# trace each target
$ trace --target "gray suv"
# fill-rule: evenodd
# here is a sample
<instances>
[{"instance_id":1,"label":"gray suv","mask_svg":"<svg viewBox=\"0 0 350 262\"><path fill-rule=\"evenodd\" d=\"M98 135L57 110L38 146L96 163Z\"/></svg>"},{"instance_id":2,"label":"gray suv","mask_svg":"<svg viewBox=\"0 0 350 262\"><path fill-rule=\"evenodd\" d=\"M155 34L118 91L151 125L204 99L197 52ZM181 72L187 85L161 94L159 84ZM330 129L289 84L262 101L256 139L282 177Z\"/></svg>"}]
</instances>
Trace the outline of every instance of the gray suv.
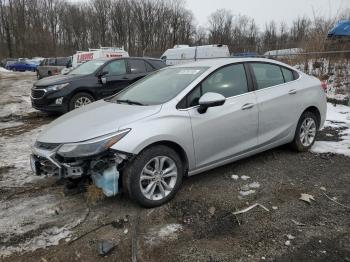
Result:
<instances>
[{"instance_id":1,"label":"gray suv","mask_svg":"<svg viewBox=\"0 0 350 262\"><path fill-rule=\"evenodd\" d=\"M71 182L89 181L99 187L108 197L123 191L142 206L151 207L160 205L171 199L180 187L183 176L191 176L284 144L289 144L298 151L308 150L314 143L317 131L322 127L326 116L326 97L319 80L294 69L288 65L267 59L240 58L231 58L196 62L164 68L142 79L115 95L75 110L57 119L40 133L34 146L31 158L32 169L38 175L54 174Z\"/></svg>"},{"instance_id":2,"label":"gray suv","mask_svg":"<svg viewBox=\"0 0 350 262\"><path fill-rule=\"evenodd\" d=\"M38 79L42 79L42 78L54 75L57 75L61 73L62 69L67 68L71 68L72 64L71 57L58 57L54 58L45 58L40 64L37 68L37 77Z\"/></svg>"}]
</instances>

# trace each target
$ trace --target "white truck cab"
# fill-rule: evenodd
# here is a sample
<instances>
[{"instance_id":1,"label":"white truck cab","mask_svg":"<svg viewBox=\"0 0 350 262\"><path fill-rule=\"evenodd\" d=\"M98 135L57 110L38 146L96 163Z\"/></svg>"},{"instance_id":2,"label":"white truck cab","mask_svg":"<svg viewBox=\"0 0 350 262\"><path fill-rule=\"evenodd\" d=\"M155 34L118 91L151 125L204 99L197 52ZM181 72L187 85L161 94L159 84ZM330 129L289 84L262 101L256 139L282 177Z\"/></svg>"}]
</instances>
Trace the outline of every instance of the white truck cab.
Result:
<instances>
[{"instance_id":1,"label":"white truck cab","mask_svg":"<svg viewBox=\"0 0 350 262\"><path fill-rule=\"evenodd\" d=\"M218 58L222 58L229 57L230 53L227 45L215 44L216 45L211 45L195 46L191 47L188 45L175 45L174 48L166 50L160 58L168 65L173 65L186 63L196 61L203 59Z\"/></svg>"}]
</instances>

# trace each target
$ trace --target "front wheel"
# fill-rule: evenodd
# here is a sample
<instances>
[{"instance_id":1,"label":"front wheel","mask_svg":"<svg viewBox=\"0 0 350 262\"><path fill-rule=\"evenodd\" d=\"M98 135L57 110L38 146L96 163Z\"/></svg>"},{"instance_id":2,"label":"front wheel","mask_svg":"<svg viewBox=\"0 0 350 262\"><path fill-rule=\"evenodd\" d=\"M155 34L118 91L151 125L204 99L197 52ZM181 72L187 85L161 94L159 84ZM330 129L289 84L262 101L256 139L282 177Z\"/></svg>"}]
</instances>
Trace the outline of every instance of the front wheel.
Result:
<instances>
[{"instance_id":1,"label":"front wheel","mask_svg":"<svg viewBox=\"0 0 350 262\"><path fill-rule=\"evenodd\" d=\"M91 95L87 93L85 93L81 92L83 93L78 93L73 96L70 101L69 108L70 111L84 106L91 103L95 101L94 97Z\"/></svg>"},{"instance_id":2,"label":"front wheel","mask_svg":"<svg viewBox=\"0 0 350 262\"><path fill-rule=\"evenodd\" d=\"M318 129L318 122L317 118L314 113L306 111L300 118L295 133L294 139L291 144L292 147L296 150L300 152L303 152L308 150L311 148L315 141Z\"/></svg>"},{"instance_id":3,"label":"front wheel","mask_svg":"<svg viewBox=\"0 0 350 262\"><path fill-rule=\"evenodd\" d=\"M183 165L179 156L174 150L166 146L162 145L151 147L141 152L132 162L127 165L123 171L123 190L129 194L130 198L134 200L142 206L150 208L161 205L172 199L181 186L184 170Z\"/></svg>"}]
</instances>

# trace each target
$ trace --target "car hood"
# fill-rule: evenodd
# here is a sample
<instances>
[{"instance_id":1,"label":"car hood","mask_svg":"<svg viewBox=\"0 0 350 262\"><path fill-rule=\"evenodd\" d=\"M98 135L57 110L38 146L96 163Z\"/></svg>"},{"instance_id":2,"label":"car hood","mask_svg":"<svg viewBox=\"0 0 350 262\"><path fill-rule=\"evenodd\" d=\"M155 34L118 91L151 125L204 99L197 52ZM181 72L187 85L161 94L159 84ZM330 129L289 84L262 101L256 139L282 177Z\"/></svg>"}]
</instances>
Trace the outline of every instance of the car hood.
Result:
<instances>
[{"instance_id":1,"label":"car hood","mask_svg":"<svg viewBox=\"0 0 350 262\"><path fill-rule=\"evenodd\" d=\"M41 87L42 86L48 86L52 85L61 84L73 81L86 77L86 75L60 75L62 74L58 75L47 77L37 81L35 84L35 86Z\"/></svg>"},{"instance_id":2,"label":"car hood","mask_svg":"<svg viewBox=\"0 0 350 262\"><path fill-rule=\"evenodd\" d=\"M97 137L110 133L118 131L121 127L133 122L160 112L161 105L151 106L143 106L120 104L100 100L98 101L83 107L72 111L60 117L49 124L39 135L37 139L38 142L49 143L69 143L85 141Z\"/></svg>"}]
</instances>

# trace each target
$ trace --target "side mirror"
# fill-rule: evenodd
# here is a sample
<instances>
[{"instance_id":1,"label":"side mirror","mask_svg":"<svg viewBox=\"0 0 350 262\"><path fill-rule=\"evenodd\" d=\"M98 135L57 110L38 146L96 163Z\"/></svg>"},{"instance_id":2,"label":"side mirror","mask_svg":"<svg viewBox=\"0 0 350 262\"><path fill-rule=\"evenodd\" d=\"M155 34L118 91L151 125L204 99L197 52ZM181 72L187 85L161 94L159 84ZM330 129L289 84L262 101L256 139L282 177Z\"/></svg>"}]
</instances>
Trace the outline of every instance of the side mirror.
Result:
<instances>
[{"instance_id":1,"label":"side mirror","mask_svg":"<svg viewBox=\"0 0 350 262\"><path fill-rule=\"evenodd\" d=\"M101 71L98 75L98 76L100 79L102 83L102 84L106 84L107 82L107 78L105 76L110 72L106 71Z\"/></svg>"},{"instance_id":2,"label":"side mirror","mask_svg":"<svg viewBox=\"0 0 350 262\"><path fill-rule=\"evenodd\" d=\"M225 103L226 99L224 96L218 93L210 92L206 93L199 99L199 105L198 112L201 114L205 113L209 107L214 107L223 105Z\"/></svg>"}]
</instances>

